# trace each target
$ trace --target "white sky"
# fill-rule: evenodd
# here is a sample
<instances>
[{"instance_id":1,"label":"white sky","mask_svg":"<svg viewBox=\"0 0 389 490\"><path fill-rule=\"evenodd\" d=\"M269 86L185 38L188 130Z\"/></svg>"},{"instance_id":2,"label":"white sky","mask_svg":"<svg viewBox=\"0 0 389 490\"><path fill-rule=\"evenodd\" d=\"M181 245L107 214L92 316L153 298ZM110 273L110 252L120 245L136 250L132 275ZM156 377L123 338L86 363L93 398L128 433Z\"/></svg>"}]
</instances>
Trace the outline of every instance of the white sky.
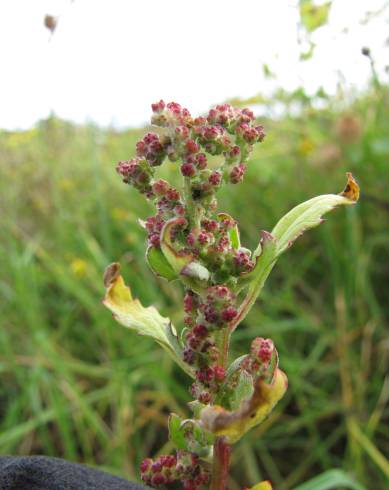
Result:
<instances>
[{"instance_id":1,"label":"white sky","mask_svg":"<svg viewBox=\"0 0 389 490\"><path fill-rule=\"evenodd\" d=\"M383 48L388 32L387 16L382 15L365 27L358 24L367 10L379 8L384 0L334 0L329 26L317 30L312 39L319 44L314 57L310 62L298 63L297 20L296 0L73 0L0 0L0 47L1 51L0 96L0 128L27 128L53 111L60 117L79 122L91 120L103 125L136 126L149 120L151 102L161 99L174 100L186 106L195 114L229 97L253 95L261 91L268 92L278 86L290 90L302 84L310 91L322 85L329 91L334 91L341 70L350 88L363 87L369 76L369 61L359 53L363 45L368 45L383 67L389 48ZM58 26L52 38L43 25L44 14L60 15ZM267 63L277 76L275 80L265 81L262 74L262 63ZM344 27L350 27L348 34L341 34Z\"/></svg>"}]
</instances>

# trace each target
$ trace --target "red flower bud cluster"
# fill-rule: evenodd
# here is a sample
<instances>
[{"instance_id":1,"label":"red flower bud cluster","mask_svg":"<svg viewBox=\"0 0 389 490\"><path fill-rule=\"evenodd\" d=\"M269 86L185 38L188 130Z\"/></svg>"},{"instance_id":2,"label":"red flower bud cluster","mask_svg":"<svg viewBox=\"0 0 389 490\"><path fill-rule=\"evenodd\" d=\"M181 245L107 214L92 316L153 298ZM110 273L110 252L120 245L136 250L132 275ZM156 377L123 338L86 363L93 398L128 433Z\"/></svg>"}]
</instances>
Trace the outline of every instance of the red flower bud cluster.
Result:
<instances>
[{"instance_id":1,"label":"red flower bud cluster","mask_svg":"<svg viewBox=\"0 0 389 490\"><path fill-rule=\"evenodd\" d=\"M167 104L162 100L158 102L151 105L153 113L151 120L152 124L162 127L171 127L184 125L184 126L192 124L192 119L190 113L187 108L182 108L181 105L175 102L171 102Z\"/></svg>"},{"instance_id":2,"label":"red flower bud cluster","mask_svg":"<svg viewBox=\"0 0 389 490\"><path fill-rule=\"evenodd\" d=\"M157 214L154 216L148 217L145 223L145 227L148 232L149 245L156 247L160 247L160 237L162 229L166 221L174 217L185 215L185 208L181 200L180 193L165 181L161 179L154 182L151 188L151 191L155 199L155 203L157 210Z\"/></svg>"},{"instance_id":3,"label":"red flower bud cluster","mask_svg":"<svg viewBox=\"0 0 389 490\"><path fill-rule=\"evenodd\" d=\"M234 305L235 303L235 295L231 292L227 286L221 285L210 287L207 291L206 299L200 306L200 310L204 316L204 318L208 325L208 328L213 329L226 327L228 323L232 321L237 316L237 310Z\"/></svg>"},{"instance_id":4,"label":"red flower bud cluster","mask_svg":"<svg viewBox=\"0 0 389 490\"><path fill-rule=\"evenodd\" d=\"M253 112L249 109L241 109L232 107L230 104L221 104L223 105L218 105L213 109L210 110L208 114L207 121L211 124L218 124L228 129L227 130L231 133L233 133L237 125L244 124L249 124L255 120Z\"/></svg>"},{"instance_id":5,"label":"red flower bud cluster","mask_svg":"<svg viewBox=\"0 0 389 490\"><path fill-rule=\"evenodd\" d=\"M235 304L236 298L234 293L225 285L216 285L208 288L203 299L191 292L187 292L184 298L184 309L187 315L186 324L191 327L185 337L185 348L183 352L183 360L189 364L196 367L195 375L196 379L191 388L191 392L194 398L205 404L210 403L217 392L226 375L224 367L218 364L219 351L215 341L215 333L223 328L227 328L229 323L237 316L238 312Z\"/></svg>"},{"instance_id":6,"label":"red flower bud cluster","mask_svg":"<svg viewBox=\"0 0 389 490\"><path fill-rule=\"evenodd\" d=\"M215 193L224 182L237 183L242 182L246 169L246 160L254 144L263 140L264 132L262 126L255 126L254 114L248 109L237 109L227 104L219 105L209 111L207 117L193 118L188 110L175 102L166 103L161 100L152 105L152 123L162 128L165 133L161 135L151 132L147 133L136 145L137 157L131 160L118 162L117 171L122 177L124 182L133 186L148 198L154 201L157 208L157 215L147 220L146 224L150 245L159 247L161 229L168 218L185 217L190 222L188 203L183 202L178 192L165 181L154 179L155 169L167 158L173 162L180 161L181 174L188 180L191 199L204 209L202 213L206 222L216 209ZM193 253L208 258L206 266L225 268L224 275L239 274L248 270L253 265L242 254L238 255L232 248L225 230L216 227L211 230L185 229L189 246L193 247ZM224 160L219 168L209 168L206 154L223 156Z\"/></svg>"},{"instance_id":7,"label":"red flower bud cluster","mask_svg":"<svg viewBox=\"0 0 389 490\"><path fill-rule=\"evenodd\" d=\"M261 337L257 337L252 341L249 355L243 360L242 367L244 369L251 374L258 376L265 376L270 366L273 355L275 351L274 342L270 339L265 339Z\"/></svg>"},{"instance_id":8,"label":"red flower bud cluster","mask_svg":"<svg viewBox=\"0 0 389 490\"><path fill-rule=\"evenodd\" d=\"M147 198L152 196L151 184L152 182L152 172L148 164L147 160L138 157L127 161L120 161L117 165L116 170L122 177L124 183L130 184L138 190L143 194L146 194Z\"/></svg>"},{"instance_id":9,"label":"red flower bud cluster","mask_svg":"<svg viewBox=\"0 0 389 490\"><path fill-rule=\"evenodd\" d=\"M147 133L142 140L139 141L136 145L136 152L138 157L144 157L148 162L153 167L161 165L167 154L166 147L163 143L158 135L154 133Z\"/></svg>"},{"instance_id":10,"label":"red flower bud cluster","mask_svg":"<svg viewBox=\"0 0 389 490\"><path fill-rule=\"evenodd\" d=\"M226 151L230 149L231 144L231 140L223 126L217 125L203 125L199 126L194 126L194 133L198 138L199 143L204 147L205 151L212 155L219 155Z\"/></svg>"},{"instance_id":11,"label":"red flower bud cluster","mask_svg":"<svg viewBox=\"0 0 389 490\"><path fill-rule=\"evenodd\" d=\"M163 455L154 460L147 458L141 464L141 478L143 482L154 487L164 486L176 482L181 482L185 490L195 490L209 482L209 473L202 465L197 455L184 451L178 451L177 456L169 455Z\"/></svg>"},{"instance_id":12,"label":"red flower bud cluster","mask_svg":"<svg viewBox=\"0 0 389 490\"><path fill-rule=\"evenodd\" d=\"M186 332L184 336L183 360L192 366L196 374L196 380L192 388L193 395L203 403L211 403L225 377L224 367L220 365L220 356L215 337L220 330L227 328L237 315L236 299L233 289L240 275L250 271L254 265L248 250L236 247L235 233L236 221L226 215L216 215L216 193L223 183L240 183L246 171L246 162L254 144L264 140L263 127L255 125L254 114L248 109L237 109L227 104L219 105L209 111L207 117L193 118L187 109L174 102L166 104L162 100L152 105L152 123L160 127L163 134L148 133L136 144L137 158L124 162L119 162L117 170L125 182L132 185L153 202L156 208L156 214L147 218L145 222L150 247L160 247L162 230L166 222L173 218L184 218L181 225L175 227L170 237L177 256L184 251L209 271L209 280L204 286L204 295L188 289L185 295L184 302ZM173 162L178 162L185 184L181 193L164 180L155 178L156 171L166 158ZM218 166L214 167L214 158L209 159L207 155L218 156Z\"/></svg>"}]
</instances>

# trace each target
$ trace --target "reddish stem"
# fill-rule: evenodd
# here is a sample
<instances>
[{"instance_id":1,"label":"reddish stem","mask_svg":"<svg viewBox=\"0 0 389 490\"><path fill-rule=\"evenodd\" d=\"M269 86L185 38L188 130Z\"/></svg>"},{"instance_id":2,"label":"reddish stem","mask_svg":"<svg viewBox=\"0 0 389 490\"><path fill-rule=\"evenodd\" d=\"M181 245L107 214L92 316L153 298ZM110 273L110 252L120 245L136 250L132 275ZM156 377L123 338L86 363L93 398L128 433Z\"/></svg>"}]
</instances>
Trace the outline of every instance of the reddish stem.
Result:
<instances>
[{"instance_id":1,"label":"reddish stem","mask_svg":"<svg viewBox=\"0 0 389 490\"><path fill-rule=\"evenodd\" d=\"M230 458L231 446L226 443L224 437L218 437L215 442L214 447L213 463L212 474L212 480L210 490L225 490L227 481Z\"/></svg>"}]
</instances>

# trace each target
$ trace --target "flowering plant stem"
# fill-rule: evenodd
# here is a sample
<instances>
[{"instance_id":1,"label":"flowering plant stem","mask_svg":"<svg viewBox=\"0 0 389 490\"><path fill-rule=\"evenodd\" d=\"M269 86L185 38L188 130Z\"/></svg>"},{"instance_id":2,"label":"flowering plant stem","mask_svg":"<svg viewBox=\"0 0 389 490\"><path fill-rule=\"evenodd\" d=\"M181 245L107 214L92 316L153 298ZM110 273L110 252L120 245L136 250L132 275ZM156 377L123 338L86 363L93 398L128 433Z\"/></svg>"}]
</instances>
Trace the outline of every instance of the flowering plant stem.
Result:
<instances>
[{"instance_id":1,"label":"flowering plant stem","mask_svg":"<svg viewBox=\"0 0 389 490\"><path fill-rule=\"evenodd\" d=\"M230 460L231 446L226 443L224 437L218 437L215 442L213 448L214 446L213 464L212 473L211 490L225 490L226 488L229 465Z\"/></svg>"},{"instance_id":2,"label":"flowering plant stem","mask_svg":"<svg viewBox=\"0 0 389 490\"><path fill-rule=\"evenodd\" d=\"M279 256L305 231L321 223L323 214L340 205L355 204L360 190L350 173L346 188L342 193L319 196L295 207L278 222L271 233L262 230L257 248L252 252L241 245L237 221L227 214L217 212L217 193L222 185L240 183L243 179L253 146L264 141L264 128L257 124L250 109L236 109L227 104L211 109L206 117L193 118L188 111L178 104L159 102L152 105L152 123L159 128L159 133L148 133L136 146L136 158L118 163L117 170L124 182L133 186L156 206L156 214L147 218L143 223L148 236L147 261L154 274L169 281L180 281L184 287L183 309L184 313L183 324L178 333L169 320L163 317L152 307L144 308L139 301L134 299L120 274L120 265L110 265L105 275L106 295L103 301L119 322L140 334L153 338L194 381L190 387L192 418L182 419L174 413L169 417L169 437L176 449L175 454L145 459L141 466L141 479L152 487L164 487L179 481L186 490L206 489L225 490L232 445L248 431L266 418L287 390L287 377L278 367L278 354L272 340L256 336L246 354L229 363L229 348L232 334L254 304ZM166 159L178 163L183 179L182 189L176 189L166 181L156 177L156 170Z\"/></svg>"}]
</instances>

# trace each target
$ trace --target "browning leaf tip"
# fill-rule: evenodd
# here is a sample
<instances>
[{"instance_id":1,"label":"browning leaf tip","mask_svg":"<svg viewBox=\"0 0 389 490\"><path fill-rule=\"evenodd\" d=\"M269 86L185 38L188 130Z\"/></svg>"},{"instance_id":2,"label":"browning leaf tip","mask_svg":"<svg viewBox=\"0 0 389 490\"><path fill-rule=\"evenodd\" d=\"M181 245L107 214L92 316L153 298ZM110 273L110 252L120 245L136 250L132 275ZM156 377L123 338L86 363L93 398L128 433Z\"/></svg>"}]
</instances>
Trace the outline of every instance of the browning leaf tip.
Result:
<instances>
[{"instance_id":1,"label":"browning leaf tip","mask_svg":"<svg viewBox=\"0 0 389 490\"><path fill-rule=\"evenodd\" d=\"M357 202L359 198L360 193L360 189L358 184L356 180L354 178L351 172L346 172L347 178L347 183L344 189L340 194L342 196L352 201Z\"/></svg>"}]
</instances>

